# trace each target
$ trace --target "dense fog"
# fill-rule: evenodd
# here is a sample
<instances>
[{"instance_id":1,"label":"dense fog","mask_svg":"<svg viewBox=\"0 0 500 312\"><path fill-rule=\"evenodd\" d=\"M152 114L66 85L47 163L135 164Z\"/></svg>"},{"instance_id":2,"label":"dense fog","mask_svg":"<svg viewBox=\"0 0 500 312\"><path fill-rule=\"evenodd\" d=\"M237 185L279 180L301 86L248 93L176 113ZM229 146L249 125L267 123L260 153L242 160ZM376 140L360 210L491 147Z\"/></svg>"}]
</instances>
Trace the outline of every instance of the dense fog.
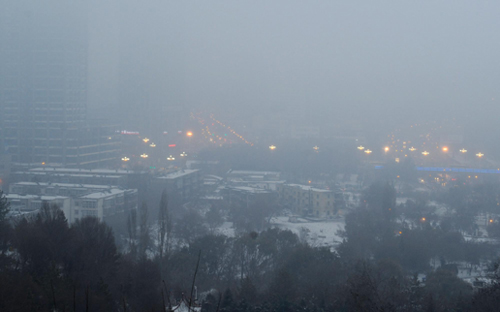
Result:
<instances>
[{"instance_id":1,"label":"dense fog","mask_svg":"<svg viewBox=\"0 0 500 312\"><path fill-rule=\"evenodd\" d=\"M500 112L498 41L500 3L461 1L424 2L264 1L0 0L0 311L497 311L500 304L500 158L498 119Z\"/></svg>"}]
</instances>

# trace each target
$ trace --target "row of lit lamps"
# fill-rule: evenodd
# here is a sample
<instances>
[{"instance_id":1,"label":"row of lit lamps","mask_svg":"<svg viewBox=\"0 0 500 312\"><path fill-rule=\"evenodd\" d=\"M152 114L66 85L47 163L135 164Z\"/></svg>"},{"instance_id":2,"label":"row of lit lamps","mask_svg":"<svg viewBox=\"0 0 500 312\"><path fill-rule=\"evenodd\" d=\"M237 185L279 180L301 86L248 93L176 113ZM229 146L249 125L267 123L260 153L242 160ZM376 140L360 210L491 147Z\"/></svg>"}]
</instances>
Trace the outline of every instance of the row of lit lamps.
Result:
<instances>
[{"instance_id":1,"label":"row of lit lamps","mask_svg":"<svg viewBox=\"0 0 500 312\"><path fill-rule=\"evenodd\" d=\"M274 145L272 145L270 146L269 147L270 150L275 150L276 148L276 146ZM313 150L318 151L319 151L319 147L318 146L314 146L313 149Z\"/></svg>"},{"instance_id":2,"label":"row of lit lamps","mask_svg":"<svg viewBox=\"0 0 500 312\"><path fill-rule=\"evenodd\" d=\"M149 155L148 155L144 153L145 154L141 154L140 157L145 159L149 157ZM121 160L125 162L129 161L131 159L127 157L123 157ZM175 160L175 156L174 158L173 155L169 155L171 156L167 157L167 160ZM179 155L182 157L186 157L187 155L187 153L185 152L183 152Z\"/></svg>"},{"instance_id":3,"label":"row of lit lamps","mask_svg":"<svg viewBox=\"0 0 500 312\"><path fill-rule=\"evenodd\" d=\"M361 146L358 146L357 149L362 150L364 150L364 152L368 154L372 153L372 151L368 149L366 149L365 151L365 147ZM475 155L480 158L481 158L485 155L483 153L479 152L479 153ZM464 154L467 153L467 150L463 148L459 150L459 151ZM421 153L425 156L428 156L430 153L427 151L425 151ZM443 152L448 152L448 147L444 147L442 148ZM416 148L412 147L408 149L413 152L417 150ZM390 151L389 147L385 147L384 150L386 152Z\"/></svg>"}]
</instances>

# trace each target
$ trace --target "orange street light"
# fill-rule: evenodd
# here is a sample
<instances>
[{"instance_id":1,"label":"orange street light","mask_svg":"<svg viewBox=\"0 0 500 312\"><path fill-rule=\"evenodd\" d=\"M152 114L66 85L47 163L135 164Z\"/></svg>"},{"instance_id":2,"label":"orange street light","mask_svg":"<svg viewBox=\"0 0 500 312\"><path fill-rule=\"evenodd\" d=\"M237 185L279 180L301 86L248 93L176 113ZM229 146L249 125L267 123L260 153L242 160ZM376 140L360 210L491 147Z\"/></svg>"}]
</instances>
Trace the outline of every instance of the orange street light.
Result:
<instances>
[{"instance_id":1,"label":"orange street light","mask_svg":"<svg viewBox=\"0 0 500 312\"><path fill-rule=\"evenodd\" d=\"M141 154L140 157L144 158L148 158L149 156L148 155L144 153L145 154Z\"/></svg>"},{"instance_id":2,"label":"orange street light","mask_svg":"<svg viewBox=\"0 0 500 312\"><path fill-rule=\"evenodd\" d=\"M481 158L485 155L484 154L480 152L477 154L475 155L479 158Z\"/></svg>"},{"instance_id":3,"label":"orange street light","mask_svg":"<svg viewBox=\"0 0 500 312\"><path fill-rule=\"evenodd\" d=\"M373 152L369 149L368 149L364 151L366 154L369 154Z\"/></svg>"},{"instance_id":4,"label":"orange street light","mask_svg":"<svg viewBox=\"0 0 500 312\"><path fill-rule=\"evenodd\" d=\"M425 156L428 156L429 154L429 152L425 151L421 153Z\"/></svg>"},{"instance_id":5,"label":"orange street light","mask_svg":"<svg viewBox=\"0 0 500 312\"><path fill-rule=\"evenodd\" d=\"M269 147L270 150L275 150L276 148L276 146L274 145L272 145L270 146Z\"/></svg>"},{"instance_id":6,"label":"orange street light","mask_svg":"<svg viewBox=\"0 0 500 312\"><path fill-rule=\"evenodd\" d=\"M413 152L414 151L416 151L416 148L412 147L408 149Z\"/></svg>"},{"instance_id":7,"label":"orange street light","mask_svg":"<svg viewBox=\"0 0 500 312\"><path fill-rule=\"evenodd\" d=\"M462 153L466 153L467 151L467 150L463 148L459 151Z\"/></svg>"},{"instance_id":8,"label":"orange street light","mask_svg":"<svg viewBox=\"0 0 500 312\"><path fill-rule=\"evenodd\" d=\"M357 147L357 149L362 150L364 150L366 148L361 145Z\"/></svg>"},{"instance_id":9,"label":"orange street light","mask_svg":"<svg viewBox=\"0 0 500 312\"><path fill-rule=\"evenodd\" d=\"M185 134L189 137L193 136L193 133L190 131L189 131Z\"/></svg>"},{"instance_id":10,"label":"orange street light","mask_svg":"<svg viewBox=\"0 0 500 312\"><path fill-rule=\"evenodd\" d=\"M443 152L448 152L448 147L446 146L445 145L442 149Z\"/></svg>"},{"instance_id":11,"label":"orange street light","mask_svg":"<svg viewBox=\"0 0 500 312\"><path fill-rule=\"evenodd\" d=\"M390 149L387 145L384 149L385 152L388 152Z\"/></svg>"},{"instance_id":12,"label":"orange street light","mask_svg":"<svg viewBox=\"0 0 500 312\"><path fill-rule=\"evenodd\" d=\"M121 160L125 162L129 161L130 159L127 157L123 157Z\"/></svg>"},{"instance_id":13,"label":"orange street light","mask_svg":"<svg viewBox=\"0 0 500 312\"><path fill-rule=\"evenodd\" d=\"M149 138L145 137L143 140L143 142L147 143L148 142L150 141Z\"/></svg>"}]
</instances>

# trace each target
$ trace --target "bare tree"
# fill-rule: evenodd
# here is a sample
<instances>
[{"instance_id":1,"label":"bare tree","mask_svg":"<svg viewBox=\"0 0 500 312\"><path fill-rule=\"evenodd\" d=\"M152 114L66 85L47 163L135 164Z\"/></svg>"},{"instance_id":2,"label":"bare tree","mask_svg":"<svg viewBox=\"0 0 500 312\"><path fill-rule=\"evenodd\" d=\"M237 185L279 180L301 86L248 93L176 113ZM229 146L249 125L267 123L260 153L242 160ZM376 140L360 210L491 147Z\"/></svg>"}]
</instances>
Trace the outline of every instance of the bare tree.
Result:
<instances>
[{"instance_id":1,"label":"bare tree","mask_svg":"<svg viewBox=\"0 0 500 312\"><path fill-rule=\"evenodd\" d=\"M147 249L149 245L149 236L148 215L148 208L146 202L143 202L140 209L140 234L139 232L140 238L139 245L140 251L140 257L145 257L145 254Z\"/></svg>"},{"instance_id":2,"label":"bare tree","mask_svg":"<svg viewBox=\"0 0 500 312\"><path fill-rule=\"evenodd\" d=\"M161 197L159 209L158 226L159 224L159 248L160 262L162 261L164 253L168 253L170 250L170 244L172 225L172 221L168 209L168 199L166 190L164 190Z\"/></svg>"}]
</instances>

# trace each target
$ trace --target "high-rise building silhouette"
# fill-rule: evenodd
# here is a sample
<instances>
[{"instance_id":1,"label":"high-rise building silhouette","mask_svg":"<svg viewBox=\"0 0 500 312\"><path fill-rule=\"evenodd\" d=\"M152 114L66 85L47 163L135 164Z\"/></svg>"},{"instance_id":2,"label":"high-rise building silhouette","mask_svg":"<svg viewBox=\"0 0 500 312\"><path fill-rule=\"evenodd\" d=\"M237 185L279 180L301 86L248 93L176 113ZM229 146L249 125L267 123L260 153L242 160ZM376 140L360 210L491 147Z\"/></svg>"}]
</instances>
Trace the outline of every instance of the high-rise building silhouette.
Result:
<instances>
[{"instance_id":1,"label":"high-rise building silhouette","mask_svg":"<svg viewBox=\"0 0 500 312\"><path fill-rule=\"evenodd\" d=\"M87 27L86 1L55 1L17 0L4 2L0 14L0 132L4 147L12 157L13 162L19 164L51 164L65 166L92 166L111 160L114 156L115 145L109 139L109 129L99 126L90 126L86 119L87 93L87 48L88 44Z\"/></svg>"}]
</instances>

